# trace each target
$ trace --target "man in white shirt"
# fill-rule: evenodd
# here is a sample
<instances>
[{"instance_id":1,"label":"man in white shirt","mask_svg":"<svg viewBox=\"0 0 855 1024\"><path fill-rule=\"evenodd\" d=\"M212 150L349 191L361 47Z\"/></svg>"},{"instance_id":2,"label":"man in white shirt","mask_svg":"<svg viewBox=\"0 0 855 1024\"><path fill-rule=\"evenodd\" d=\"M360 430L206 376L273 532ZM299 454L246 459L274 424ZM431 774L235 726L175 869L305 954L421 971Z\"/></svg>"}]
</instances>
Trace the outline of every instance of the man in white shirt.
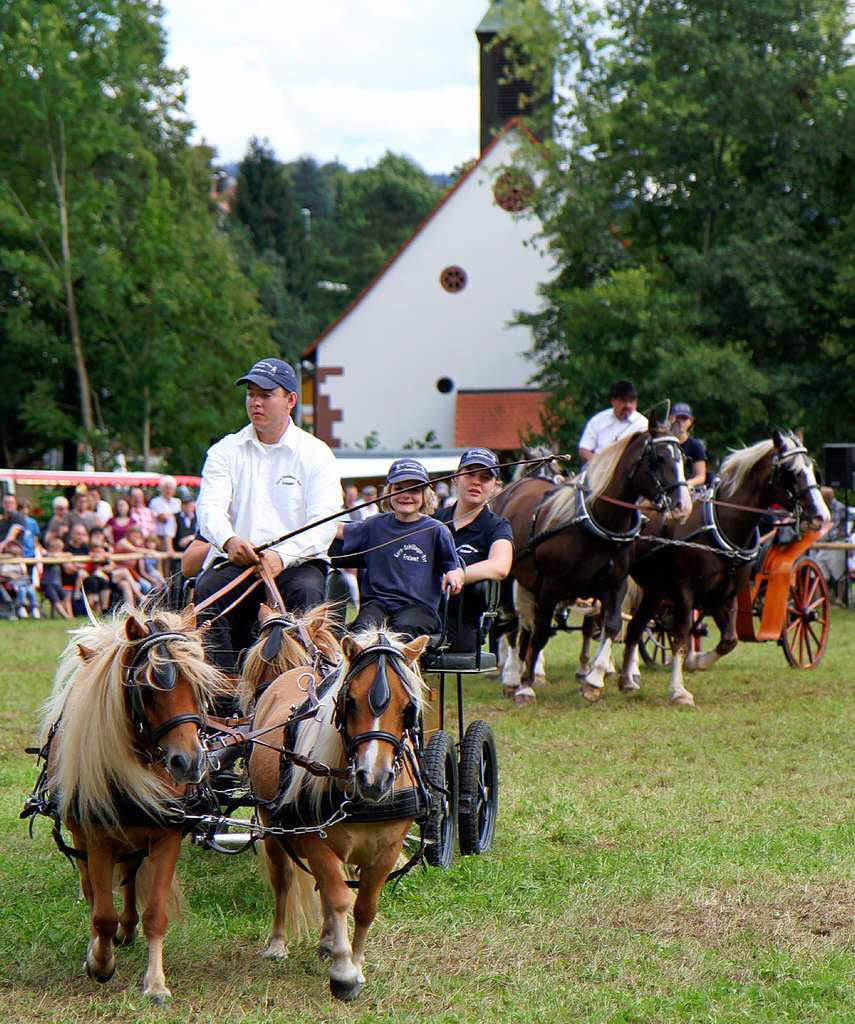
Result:
<instances>
[{"instance_id":1,"label":"man in white shirt","mask_svg":"<svg viewBox=\"0 0 855 1024\"><path fill-rule=\"evenodd\" d=\"M198 531L212 546L196 588L196 600L200 602L223 587L250 565L261 562L270 569L286 607L299 612L323 601L328 558L327 551L336 531L335 520L277 544L258 554L255 549L311 522L342 510L342 491L336 461L328 445L293 424L290 415L297 402L297 378L292 366L280 359L272 358L259 361L236 384L246 384L246 408L250 423L240 431L223 438L209 449L202 473L202 484L197 503ZM265 597L263 588L257 588L225 617L215 618L255 581L251 577L206 608L200 619L212 620L205 643L215 664L227 671L234 671L237 652L249 642L260 604Z\"/></svg>"},{"instance_id":2,"label":"man in white shirt","mask_svg":"<svg viewBox=\"0 0 855 1024\"><path fill-rule=\"evenodd\" d=\"M173 476L165 475L159 479L159 494L149 501L149 508L155 518L155 533L159 539L162 550L174 554L173 542L177 529L176 515L181 511L181 502L176 496L176 482Z\"/></svg>"},{"instance_id":3,"label":"man in white shirt","mask_svg":"<svg viewBox=\"0 0 855 1024\"><path fill-rule=\"evenodd\" d=\"M611 408L598 413L589 420L584 429L579 442L579 452L581 459L585 462L589 461L595 454L629 434L641 432L648 428L648 419L637 411L638 397L635 386L631 380L620 380L615 383L611 392Z\"/></svg>"}]
</instances>

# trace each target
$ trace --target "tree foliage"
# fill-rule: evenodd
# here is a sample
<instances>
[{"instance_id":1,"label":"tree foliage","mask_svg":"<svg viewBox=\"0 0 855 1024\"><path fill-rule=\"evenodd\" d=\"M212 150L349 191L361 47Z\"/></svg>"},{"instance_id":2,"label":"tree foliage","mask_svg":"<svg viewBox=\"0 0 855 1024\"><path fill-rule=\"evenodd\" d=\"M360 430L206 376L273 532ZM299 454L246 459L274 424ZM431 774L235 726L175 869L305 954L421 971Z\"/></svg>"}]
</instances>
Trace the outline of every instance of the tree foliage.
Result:
<instances>
[{"instance_id":1,"label":"tree foliage","mask_svg":"<svg viewBox=\"0 0 855 1024\"><path fill-rule=\"evenodd\" d=\"M546 172L538 200L560 271L545 291L546 309L525 317L535 331L534 357L541 382L555 390L553 427L567 444L590 414L603 406L612 379L633 374L643 391L642 404L664 397L688 400L698 409L699 430L718 446L757 438L775 424L805 427L810 444L855 437L853 412L852 228L855 205L855 78L849 42L853 28L844 0L611 0L561 0L552 12L528 0L513 0L513 34L531 60L555 66L559 84L552 141L528 153Z\"/></svg>"}]
</instances>

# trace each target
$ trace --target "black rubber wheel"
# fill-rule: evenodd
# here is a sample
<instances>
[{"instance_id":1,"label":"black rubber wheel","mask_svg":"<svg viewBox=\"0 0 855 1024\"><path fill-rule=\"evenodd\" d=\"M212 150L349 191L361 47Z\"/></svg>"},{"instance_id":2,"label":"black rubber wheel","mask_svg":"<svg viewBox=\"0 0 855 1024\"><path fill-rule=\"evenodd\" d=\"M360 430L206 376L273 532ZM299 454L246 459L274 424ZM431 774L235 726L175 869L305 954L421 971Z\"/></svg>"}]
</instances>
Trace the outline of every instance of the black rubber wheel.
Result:
<instances>
[{"instance_id":1,"label":"black rubber wheel","mask_svg":"<svg viewBox=\"0 0 855 1024\"><path fill-rule=\"evenodd\" d=\"M438 731L432 735L425 749L424 761L429 783L438 788L429 787L434 801L433 812L423 826L423 833L426 843L425 858L429 864L448 869L453 858L458 811L458 766L455 745L450 735L446 732Z\"/></svg>"},{"instance_id":2,"label":"black rubber wheel","mask_svg":"<svg viewBox=\"0 0 855 1024\"><path fill-rule=\"evenodd\" d=\"M458 817L459 841L461 855L480 854L490 850L493 844L499 803L499 771L495 739L492 729L486 722L479 720L472 723L466 731L460 750L459 778L460 790Z\"/></svg>"}]
</instances>

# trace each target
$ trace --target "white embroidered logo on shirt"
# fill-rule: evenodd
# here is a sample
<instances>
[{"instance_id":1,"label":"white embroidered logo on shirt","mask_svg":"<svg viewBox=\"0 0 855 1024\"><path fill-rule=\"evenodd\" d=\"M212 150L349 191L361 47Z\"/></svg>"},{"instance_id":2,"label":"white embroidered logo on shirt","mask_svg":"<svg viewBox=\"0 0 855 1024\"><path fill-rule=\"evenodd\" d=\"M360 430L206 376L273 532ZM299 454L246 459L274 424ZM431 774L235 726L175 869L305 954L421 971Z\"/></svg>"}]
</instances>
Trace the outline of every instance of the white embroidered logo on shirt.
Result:
<instances>
[{"instance_id":1,"label":"white embroidered logo on shirt","mask_svg":"<svg viewBox=\"0 0 855 1024\"><path fill-rule=\"evenodd\" d=\"M427 555L416 544L408 543L396 550L393 557L397 559L400 558L405 561L427 563Z\"/></svg>"}]
</instances>

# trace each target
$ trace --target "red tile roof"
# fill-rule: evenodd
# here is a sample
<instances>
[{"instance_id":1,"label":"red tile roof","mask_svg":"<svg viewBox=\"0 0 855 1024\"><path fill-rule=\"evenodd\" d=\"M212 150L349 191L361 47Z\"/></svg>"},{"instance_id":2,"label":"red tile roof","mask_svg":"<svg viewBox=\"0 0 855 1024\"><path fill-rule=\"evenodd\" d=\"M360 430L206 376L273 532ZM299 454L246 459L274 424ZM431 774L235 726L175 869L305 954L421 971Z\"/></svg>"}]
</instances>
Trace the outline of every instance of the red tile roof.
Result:
<instances>
[{"instance_id":1,"label":"red tile roof","mask_svg":"<svg viewBox=\"0 0 855 1024\"><path fill-rule=\"evenodd\" d=\"M527 389L465 390L458 390L456 398L455 447L485 446L495 450L514 450L520 447L522 438L532 431L539 431L541 427L541 414L548 396L545 392Z\"/></svg>"}]
</instances>

